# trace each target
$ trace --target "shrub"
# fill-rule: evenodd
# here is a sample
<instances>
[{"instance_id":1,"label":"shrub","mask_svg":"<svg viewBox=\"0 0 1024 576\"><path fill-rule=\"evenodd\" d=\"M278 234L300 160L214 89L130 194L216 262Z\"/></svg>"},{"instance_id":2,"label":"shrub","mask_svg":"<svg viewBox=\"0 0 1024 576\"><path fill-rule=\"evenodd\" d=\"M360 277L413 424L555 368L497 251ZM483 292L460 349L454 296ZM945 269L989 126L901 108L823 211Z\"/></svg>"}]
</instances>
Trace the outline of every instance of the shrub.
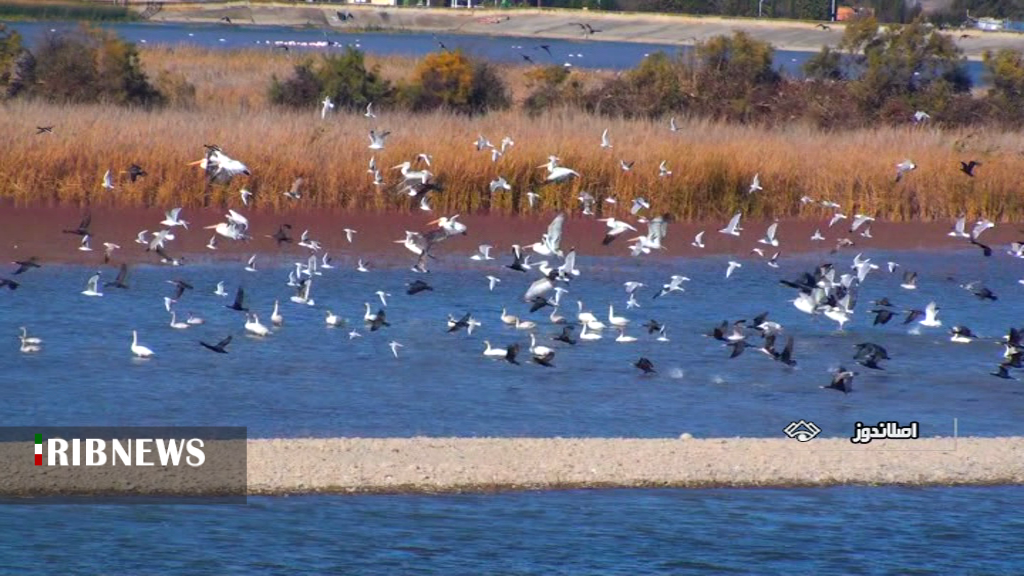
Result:
<instances>
[{"instance_id":1,"label":"shrub","mask_svg":"<svg viewBox=\"0 0 1024 576\"><path fill-rule=\"evenodd\" d=\"M366 69L364 52L348 47L342 54L324 56L316 65L311 61L306 61L295 66L292 76L281 82L276 76L272 78L270 90L271 103L301 108L314 106L323 96L329 96L338 109L357 110L365 108L368 103L373 102L381 106L391 102L394 91L390 83L381 77L377 68Z\"/></svg>"},{"instance_id":2,"label":"shrub","mask_svg":"<svg viewBox=\"0 0 1024 576\"><path fill-rule=\"evenodd\" d=\"M683 77L689 75L689 68L679 59L674 59L662 52L657 52L644 59L639 65L620 76L605 83L589 100L592 111L631 118L655 118L683 108L686 103L686 94L683 89Z\"/></svg>"},{"instance_id":3,"label":"shrub","mask_svg":"<svg viewBox=\"0 0 1024 576\"><path fill-rule=\"evenodd\" d=\"M768 43L756 40L744 32L738 31L731 36L718 36L697 44L698 91L704 110L715 116L744 121L748 121L756 114L767 94L773 93L772 88L781 81L781 76L773 67L774 48Z\"/></svg>"},{"instance_id":4,"label":"shrub","mask_svg":"<svg viewBox=\"0 0 1024 576\"><path fill-rule=\"evenodd\" d=\"M1002 120L1009 121L1019 125L1023 120L1021 112L1024 108L1024 55L1019 51L1008 49L1003 49L997 52L986 51L983 56L983 63L987 80L991 85L987 95L987 100L993 107L994 114Z\"/></svg>"},{"instance_id":5,"label":"shrub","mask_svg":"<svg viewBox=\"0 0 1024 576\"><path fill-rule=\"evenodd\" d=\"M480 114L488 111L507 108L512 103L504 81L491 64L471 59L460 50L450 51L446 50L426 55L416 68L413 82L405 88L405 99L412 109L418 111L441 109L459 113Z\"/></svg>"},{"instance_id":6,"label":"shrub","mask_svg":"<svg viewBox=\"0 0 1024 576\"><path fill-rule=\"evenodd\" d=\"M21 36L15 31L9 30L0 22L0 98L9 98L15 96L33 81L35 63L34 59L28 51L22 47Z\"/></svg>"}]
</instances>

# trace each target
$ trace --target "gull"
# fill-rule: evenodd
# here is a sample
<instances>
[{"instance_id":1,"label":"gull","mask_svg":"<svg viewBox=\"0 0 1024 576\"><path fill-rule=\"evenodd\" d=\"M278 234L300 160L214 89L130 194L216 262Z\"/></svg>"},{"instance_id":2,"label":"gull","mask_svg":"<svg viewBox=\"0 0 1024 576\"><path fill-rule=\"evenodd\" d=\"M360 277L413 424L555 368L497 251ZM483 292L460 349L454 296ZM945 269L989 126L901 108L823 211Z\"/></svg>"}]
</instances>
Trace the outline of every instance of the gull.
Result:
<instances>
[{"instance_id":1,"label":"gull","mask_svg":"<svg viewBox=\"0 0 1024 576\"><path fill-rule=\"evenodd\" d=\"M775 236L778 224L779 223L775 222L768 227L764 238L758 240L759 244L760 243L777 247L780 244Z\"/></svg>"},{"instance_id":2,"label":"gull","mask_svg":"<svg viewBox=\"0 0 1024 576\"><path fill-rule=\"evenodd\" d=\"M635 298L635 294L629 294L629 297L626 303L627 309L638 308L642 306L638 303Z\"/></svg>"},{"instance_id":3,"label":"gull","mask_svg":"<svg viewBox=\"0 0 1024 576\"><path fill-rule=\"evenodd\" d=\"M421 162L425 163L427 167L431 167L432 156L426 153L418 153L415 159L416 162Z\"/></svg>"},{"instance_id":4,"label":"gull","mask_svg":"<svg viewBox=\"0 0 1024 576\"><path fill-rule=\"evenodd\" d=\"M113 190L115 186L114 185L110 170L108 169L105 173L103 177L102 187L109 190Z\"/></svg>"},{"instance_id":5,"label":"gull","mask_svg":"<svg viewBox=\"0 0 1024 576\"><path fill-rule=\"evenodd\" d=\"M629 240L636 243L631 246L631 253L634 257L638 256L642 253L647 254L653 249L663 249L662 242L667 233L668 221L668 214L651 219L647 222L648 228L648 234L645 236L639 236Z\"/></svg>"},{"instance_id":6,"label":"gull","mask_svg":"<svg viewBox=\"0 0 1024 576\"><path fill-rule=\"evenodd\" d=\"M310 239L309 236L309 230L307 229L301 234L300 241L296 244L299 246L304 247L316 252L322 249L319 241Z\"/></svg>"},{"instance_id":7,"label":"gull","mask_svg":"<svg viewBox=\"0 0 1024 576\"><path fill-rule=\"evenodd\" d=\"M329 110L332 110L335 106L331 100L330 96L325 96L324 100L321 102L322 106L321 113L321 119L324 120Z\"/></svg>"},{"instance_id":8,"label":"gull","mask_svg":"<svg viewBox=\"0 0 1024 576\"><path fill-rule=\"evenodd\" d=\"M920 324L927 327L937 327L942 325L942 321L937 319L937 315L939 308L933 300L926 307L924 312L925 318L919 321Z\"/></svg>"},{"instance_id":9,"label":"gull","mask_svg":"<svg viewBox=\"0 0 1024 576\"><path fill-rule=\"evenodd\" d=\"M672 171L669 170L667 166L667 161L662 160L659 165L659 177L666 177L672 175Z\"/></svg>"},{"instance_id":10,"label":"gull","mask_svg":"<svg viewBox=\"0 0 1024 576\"><path fill-rule=\"evenodd\" d=\"M149 348L138 343L137 331L133 330L132 333L132 342L130 349L134 356L141 358L146 358L154 356L154 352Z\"/></svg>"},{"instance_id":11,"label":"gull","mask_svg":"<svg viewBox=\"0 0 1024 576\"><path fill-rule=\"evenodd\" d=\"M353 241L353 237L357 232L356 230L349 228L348 228L343 229L343 230L345 234L347 242L351 244Z\"/></svg>"},{"instance_id":12,"label":"gull","mask_svg":"<svg viewBox=\"0 0 1024 576\"><path fill-rule=\"evenodd\" d=\"M303 177L297 177L293 182L293 183L289 190L282 193L285 197L291 200L295 201L300 200L302 196L301 191L301 187L304 181Z\"/></svg>"},{"instance_id":13,"label":"gull","mask_svg":"<svg viewBox=\"0 0 1024 576\"><path fill-rule=\"evenodd\" d=\"M389 346L395 358L398 358L398 348L405 346L400 343L394 340L389 343Z\"/></svg>"},{"instance_id":14,"label":"gull","mask_svg":"<svg viewBox=\"0 0 1024 576\"><path fill-rule=\"evenodd\" d=\"M904 273L903 280L900 287L909 290L913 290L917 288L917 273L909 270Z\"/></svg>"},{"instance_id":15,"label":"gull","mask_svg":"<svg viewBox=\"0 0 1024 576\"><path fill-rule=\"evenodd\" d=\"M609 135L609 131L606 127L602 133L601 142L601 148L606 149L611 148L612 144L610 142Z\"/></svg>"},{"instance_id":16,"label":"gull","mask_svg":"<svg viewBox=\"0 0 1024 576\"><path fill-rule=\"evenodd\" d=\"M376 186L380 186L384 184L383 174L379 170L375 170L372 172L373 176L373 184Z\"/></svg>"},{"instance_id":17,"label":"gull","mask_svg":"<svg viewBox=\"0 0 1024 576\"><path fill-rule=\"evenodd\" d=\"M635 161L626 162L625 160L619 160L621 170L622 169L625 172L631 171L631 170L635 163Z\"/></svg>"},{"instance_id":18,"label":"gull","mask_svg":"<svg viewBox=\"0 0 1024 576\"><path fill-rule=\"evenodd\" d=\"M99 284L100 272L97 272L88 279L86 289L80 293L87 296L96 297L103 296L99 289Z\"/></svg>"},{"instance_id":19,"label":"gull","mask_svg":"<svg viewBox=\"0 0 1024 576\"><path fill-rule=\"evenodd\" d=\"M248 229L249 225L248 219L243 215L229 208L228 213L225 217L228 221L228 223L242 229Z\"/></svg>"},{"instance_id":20,"label":"gull","mask_svg":"<svg viewBox=\"0 0 1024 576\"><path fill-rule=\"evenodd\" d=\"M742 214L741 212L737 212L732 218L729 222L727 226L719 231L721 233L736 236L740 236L740 232L743 230L739 226L739 224Z\"/></svg>"},{"instance_id":21,"label":"gull","mask_svg":"<svg viewBox=\"0 0 1024 576\"><path fill-rule=\"evenodd\" d=\"M359 259L357 263L357 271L362 272L368 272L368 268L362 259Z\"/></svg>"},{"instance_id":22,"label":"gull","mask_svg":"<svg viewBox=\"0 0 1024 576\"><path fill-rule=\"evenodd\" d=\"M970 234L965 231L966 215L960 215L955 222L954 226L952 231L948 233L948 236L955 237L969 238Z\"/></svg>"},{"instance_id":23,"label":"gull","mask_svg":"<svg viewBox=\"0 0 1024 576\"><path fill-rule=\"evenodd\" d=\"M369 118L376 118L376 116L372 110L373 103L369 102L366 107L364 114L364 117Z\"/></svg>"},{"instance_id":24,"label":"gull","mask_svg":"<svg viewBox=\"0 0 1024 576\"><path fill-rule=\"evenodd\" d=\"M257 254L253 254L248 260L247 264L243 270L250 272L255 272L257 271L255 263Z\"/></svg>"},{"instance_id":25,"label":"gull","mask_svg":"<svg viewBox=\"0 0 1024 576\"><path fill-rule=\"evenodd\" d=\"M82 237L80 244L78 248L79 251L92 251L90 244L90 240L91 236L87 234Z\"/></svg>"},{"instance_id":26,"label":"gull","mask_svg":"<svg viewBox=\"0 0 1024 576\"><path fill-rule=\"evenodd\" d=\"M595 200L593 196L588 192L582 191L578 198L583 204L583 215L594 215L593 209Z\"/></svg>"},{"instance_id":27,"label":"gull","mask_svg":"<svg viewBox=\"0 0 1024 576\"><path fill-rule=\"evenodd\" d=\"M253 195L252 192L245 188L243 188L238 191L244 207L249 205L249 201Z\"/></svg>"},{"instance_id":28,"label":"gull","mask_svg":"<svg viewBox=\"0 0 1024 576\"><path fill-rule=\"evenodd\" d=\"M767 262L767 265L774 268L778 268L779 266L777 261L780 255L780 251L776 251Z\"/></svg>"},{"instance_id":29,"label":"gull","mask_svg":"<svg viewBox=\"0 0 1024 576\"><path fill-rule=\"evenodd\" d=\"M331 260L326 252L322 256L320 268L325 269L332 269L335 267L330 264Z\"/></svg>"},{"instance_id":30,"label":"gull","mask_svg":"<svg viewBox=\"0 0 1024 576\"><path fill-rule=\"evenodd\" d=\"M980 236L984 232L989 229L995 227L995 224L989 220L985 219L980 219L975 225L970 233L969 238L976 241Z\"/></svg>"},{"instance_id":31,"label":"gull","mask_svg":"<svg viewBox=\"0 0 1024 576\"><path fill-rule=\"evenodd\" d=\"M149 230L141 230L138 234L135 240L135 243L143 245L148 245L149 241L145 238Z\"/></svg>"},{"instance_id":32,"label":"gull","mask_svg":"<svg viewBox=\"0 0 1024 576\"><path fill-rule=\"evenodd\" d=\"M627 294L631 295L641 288L645 286L643 283L634 281L628 281L624 283L625 290Z\"/></svg>"},{"instance_id":33,"label":"gull","mask_svg":"<svg viewBox=\"0 0 1024 576\"><path fill-rule=\"evenodd\" d=\"M478 139L476 140L475 144L477 151L481 151L487 148L495 148L493 144L486 138L482 135L479 135Z\"/></svg>"},{"instance_id":34,"label":"gull","mask_svg":"<svg viewBox=\"0 0 1024 576\"><path fill-rule=\"evenodd\" d=\"M814 199L809 196L804 196L800 197L800 202L805 205L810 203L814 203L815 201Z\"/></svg>"},{"instance_id":35,"label":"gull","mask_svg":"<svg viewBox=\"0 0 1024 576\"><path fill-rule=\"evenodd\" d=\"M675 117L674 116L670 118L669 128L671 132L676 132L679 130L676 121Z\"/></svg>"},{"instance_id":36,"label":"gull","mask_svg":"<svg viewBox=\"0 0 1024 576\"><path fill-rule=\"evenodd\" d=\"M388 306L387 305L386 297L390 296L392 295L381 290L379 290L374 293L379 297L384 307Z\"/></svg>"},{"instance_id":37,"label":"gull","mask_svg":"<svg viewBox=\"0 0 1024 576\"><path fill-rule=\"evenodd\" d=\"M853 222L851 223L850 234L854 232L864 224L868 222L872 222L876 219L873 217L861 214L855 214Z\"/></svg>"},{"instance_id":38,"label":"gull","mask_svg":"<svg viewBox=\"0 0 1024 576\"><path fill-rule=\"evenodd\" d=\"M488 290L493 291L497 283L502 281L498 278L489 274L486 278L488 280L489 286Z\"/></svg>"},{"instance_id":39,"label":"gull","mask_svg":"<svg viewBox=\"0 0 1024 576\"><path fill-rule=\"evenodd\" d=\"M734 261L729 261L726 273L726 278L729 278L735 269L739 268L743 265L741 263Z\"/></svg>"},{"instance_id":40,"label":"gull","mask_svg":"<svg viewBox=\"0 0 1024 576\"><path fill-rule=\"evenodd\" d=\"M606 233L602 241L602 245L609 245L617 237L628 230L636 231L636 228L626 222L618 220L612 217L600 219L601 222L605 222L609 229Z\"/></svg>"},{"instance_id":41,"label":"gull","mask_svg":"<svg viewBox=\"0 0 1024 576\"><path fill-rule=\"evenodd\" d=\"M638 197L633 200L631 209L630 211L632 215L636 215L641 209L650 209L650 205L648 201L642 197Z\"/></svg>"},{"instance_id":42,"label":"gull","mask_svg":"<svg viewBox=\"0 0 1024 576\"><path fill-rule=\"evenodd\" d=\"M977 335L972 332L967 326L954 326L951 330L951 336L950 341L956 343L970 343L972 340L977 338Z\"/></svg>"},{"instance_id":43,"label":"gull","mask_svg":"<svg viewBox=\"0 0 1024 576\"><path fill-rule=\"evenodd\" d=\"M821 234L820 229L816 229L814 233L811 238L812 241L821 241L825 240L825 237Z\"/></svg>"},{"instance_id":44,"label":"gull","mask_svg":"<svg viewBox=\"0 0 1024 576\"><path fill-rule=\"evenodd\" d=\"M847 215L837 212L836 211L831 218L828 226L831 228L839 221L847 218Z\"/></svg>"},{"instance_id":45,"label":"gull","mask_svg":"<svg viewBox=\"0 0 1024 576\"><path fill-rule=\"evenodd\" d=\"M872 234L871 233L871 227L869 226L863 230L860 234L862 237L867 238L873 238Z\"/></svg>"},{"instance_id":46,"label":"gull","mask_svg":"<svg viewBox=\"0 0 1024 576\"><path fill-rule=\"evenodd\" d=\"M217 235L216 234L212 236L208 242L205 247L208 249L212 250L216 250L217 248L216 243L217 239Z\"/></svg>"},{"instance_id":47,"label":"gull","mask_svg":"<svg viewBox=\"0 0 1024 576\"><path fill-rule=\"evenodd\" d=\"M223 281L219 281L216 286L216 288L213 293L214 294L221 297L226 297L228 294L225 289L225 285Z\"/></svg>"},{"instance_id":48,"label":"gull","mask_svg":"<svg viewBox=\"0 0 1024 576\"><path fill-rule=\"evenodd\" d=\"M918 123L931 119L931 116L926 112L921 110L917 110L913 115L914 121Z\"/></svg>"},{"instance_id":49,"label":"gull","mask_svg":"<svg viewBox=\"0 0 1024 576\"><path fill-rule=\"evenodd\" d=\"M478 253L470 257L470 259L478 261L494 260L494 258L490 256L490 252L492 248L492 246L488 244L483 244L478 247Z\"/></svg>"},{"instance_id":50,"label":"gull","mask_svg":"<svg viewBox=\"0 0 1024 576\"><path fill-rule=\"evenodd\" d=\"M511 190L511 187L504 177L500 176L497 179L493 180L489 183L489 189L491 193L495 192L497 190L501 189L509 191Z\"/></svg>"},{"instance_id":51,"label":"gull","mask_svg":"<svg viewBox=\"0 0 1024 576\"><path fill-rule=\"evenodd\" d=\"M839 204L829 200L822 200L821 205L826 208L833 209L838 209L842 207Z\"/></svg>"},{"instance_id":52,"label":"gull","mask_svg":"<svg viewBox=\"0 0 1024 576\"><path fill-rule=\"evenodd\" d=\"M542 240L531 245L530 248L536 253L544 256L555 255L562 257L563 255L559 247L562 236L562 231L565 219L565 213L559 213L550 223L546 233L542 235Z\"/></svg>"},{"instance_id":53,"label":"gull","mask_svg":"<svg viewBox=\"0 0 1024 576\"><path fill-rule=\"evenodd\" d=\"M371 130L368 135L371 142L371 144L367 147L374 150L379 150L383 149L385 144L385 140L390 133L389 130L378 134L375 130Z\"/></svg>"},{"instance_id":54,"label":"gull","mask_svg":"<svg viewBox=\"0 0 1024 576\"><path fill-rule=\"evenodd\" d=\"M357 330L353 328L353 330L348 333L349 339L351 340L362 336Z\"/></svg>"},{"instance_id":55,"label":"gull","mask_svg":"<svg viewBox=\"0 0 1024 576\"><path fill-rule=\"evenodd\" d=\"M315 302L310 296L312 285L312 278L308 278L303 280L298 285L296 294L290 297L290 300L298 304L304 304L308 306L314 306Z\"/></svg>"},{"instance_id":56,"label":"gull","mask_svg":"<svg viewBox=\"0 0 1024 576\"><path fill-rule=\"evenodd\" d=\"M682 282L691 280L689 278L681 275L671 275L669 283L663 285L662 289L651 298L656 299L664 295L677 291L685 291L682 287Z\"/></svg>"},{"instance_id":57,"label":"gull","mask_svg":"<svg viewBox=\"0 0 1024 576\"><path fill-rule=\"evenodd\" d=\"M756 173L750 185L748 190L748 194L763 190L763 188L760 183L759 174L760 173Z\"/></svg>"},{"instance_id":58,"label":"gull","mask_svg":"<svg viewBox=\"0 0 1024 576\"><path fill-rule=\"evenodd\" d=\"M902 179L903 175L913 170L917 167L910 159L905 159L904 161L896 165L897 173L895 181L898 182Z\"/></svg>"},{"instance_id":59,"label":"gull","mask_svg":"<svg viewBox=\"0 0 1024 576\"><path fill-rule=\"evenodd\" d=\"M692 243L690 244L695 247L703 249L705 246L703 242L703 236L705 232L703 230L696 234Z\"/></svg>"},{"instance_id":60,"label":"gull","mask_svg":"<svg viewBox=\"0 0 1024 576\"><path fill-rule=\"evenodd\" d=\"M172 228L176 226L181 226L188 230L188 222L179 218L182 208L178 207L170 210L166 212L166 218L159 224Z\"/></svg>"},{"instance_id":61,"label":"gull","mask_svg":"<svg viewBox=\"0 0 1024 576\"><path fill-rule=\"evenodd\" d=\"M531 191L527 192L527 196L528 202L531 208L535 208L536 202L539 198L538 194L531 190Z\"/></svg>"}]
</instances>

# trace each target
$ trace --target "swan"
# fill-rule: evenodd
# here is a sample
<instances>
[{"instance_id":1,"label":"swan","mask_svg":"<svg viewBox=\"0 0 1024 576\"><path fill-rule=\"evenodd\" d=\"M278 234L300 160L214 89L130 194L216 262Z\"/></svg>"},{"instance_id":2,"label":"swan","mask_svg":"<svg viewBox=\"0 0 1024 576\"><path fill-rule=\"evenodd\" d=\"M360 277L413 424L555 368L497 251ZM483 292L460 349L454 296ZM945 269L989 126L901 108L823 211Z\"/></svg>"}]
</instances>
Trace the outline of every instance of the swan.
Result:
<instances>
[{"instance_id":1,"label":"swan","mask_svg":"<svg viewBox=\"0 0 1024 576\"><path fill-rule=\"evenodd\" d=\"M335 327L340 326L344 324L344 320L340 317L334 314L329 310L327 310L326 313L325 323L329 326Z\"/></svg>"},{"instance_id":2,"label":"swan","mask_svg":"<svg viewBox=\"0 0 1024 576\"><path fill-rule=\"evenodd\" d=\"M520 322L517 316L508 314L505 308L502 309L501 318L502 322L507 325L516 325Z\"/></svg>"},{"instance_id":3,"label":"swan","mask_svg":"<svg viewBox=\"0 0 1024 576\"><path fill-rule=\"evenodd\" d=\"M588 332L589 327L589 323L584 323L579 337L580 340L585 340L592 341L601 339L603 337L601 335L593 332Z\"/></svg>"},{"instance_id":4,"label":"swan","mask_svg":"<svg viewBox=\"0 0 1024 576\"><path fill-rule=\"evenodd\" d=\"M625 333L625 329L620 327L620 332L618 337L615 338L616 342L625 343L634 342L638 341L636 337L628 336Z\"/></svg>"},{"instance_id":5,"label":"swan","mask_svg":"<svg viewBox=\"0 0 1024 576\"><path fill-rule=\"evenodd\" d=\"M145 346L138 344L137 332L133 329L132 333L133 337L130 349L135 356L141 358L147 358L155 355L152 350Z\"/></svg>"},{"instance_id":6,"label":"swan","mask_svg":"<svg viewBox=\"0 0 1024 576\"><path fill-rule=\"evenodd\" d=\"M531 345L529 351L534 355L540 357L545 357L554 354L554 350L548 347L544 346L540 346L536 345L535 335L531 333L530 335L531 341Z\"/></svg>"},{"instance_id":7,"label":"swan","mask_svg":"<svg viewBox=\"0 0 1024 576\"><path fill-rule=\"evenodd\" d=\"M488 340L484 341L486 347L483 353L484 357L499 358L505 358L507 355L507 350L500 348L493 348Z\"/></svg>"},{"instance_id":8,"label":"swan","mask_svg":"<svg viewBox=\"0 0 1024 576\"><path fill-rule=\"evenodd\" d=\"M275 300L274 305L273 311L271 317L272 324L276 326L281 326L283 323L283 316L279 312L279 305L278 300Z\"/></svg>"},{"instance_id":9,"label":"swan","mask_svg":"<svg viewBox=\"0 0 1024 576\"><path fill-rule=\"evenodd\" d=\"M27 342L28 339L21 337L20 353L35 353L41 351L41 346L38 344L34 344Z\"/></svg>"},{"instance_id":10,"label":"swan","mask_svg":"<svg viewBox=\"0 0 1024 576\"><path fill-rule=\"evenodd\" d=\"M613 304L609 304L609 309L608 320L610 325L620 328L624 328L630 324L630 320L624 317L614 315Z\"/></svg>"},{"instance_id":11,"label":"swan","mask_svg":"<svg viewBox=\"0 0 1024 576\"><path fill-rule=\"evenodd\" d=\"M264 325L260 323L257 314L247 314L247 319L244 326L246 331L256 336L263 337L270 334L270 330Z\"/></svg>"},{"instance_id":12,"label":"swan","mask_svg":"<svg viewBox=\"0 0 1024 576\"><path fill-rule=\"evenodd\" d=\"M549 316L550 321L555 324L566 324L566 318L558 313L558 308L556 307L552 309L552 310Z\"/></svg>"},{"instance_id":13,"label":"swan","mask_svg":"<svg viewBox=\"0 0 1024 576\"><path fill-rule=\"evenodd\" d=\"M201 325L205 324L205 320L203 318L196 316L190 311L186 320L187 325Z\"/></svg>"},{"instance_id":14,"label":"swan","mask_svg":"<svg viewBox=\"0 0 1024 576\"><path fill-rule=\"evenodd\" d=\"M176 322L176 313L173 311L170 312L171 316L170 327L176 329L185 329L189 328L189 324L185 322Z\"/></svg>"},{"instance_id":15,"label":"swan","mask_svg":"<svg viewBox=\"0 0 1024 576\"><path fill-rule=\"evenodd\" d=\"M522 321L517 318L515 324L515 328L518 330L527 330L532 329L536 327L536 323L532 321Z\"/></svg>"},{"instance_id":16,"label":"swan","mask_svg":"<svg viewBox=\"0 0 1024 576\"><path fill-rule=\"evenodd\" d=\"M578 313L577 318L581 323L586 324L593 322L598 322L596 317L590 312L583 312L583 304L581 300L577 300L578 308Z\"/></svg>"},{"instance_id":17,"label":"swan","mask_svg":"<svg viewBox=\"0 0 1024 576\"><path fill-rule=\"evenodd\" d=\"M25 326L20 327L21 333L21 340L23 344L38 345L43 343L42 339L37 337L29 337Z\"/></svg>"},{"instance_id":18,"label":"swan","mask_svg":"<svg viewBox=\"0 0 1024 576\"><path fill-rule=\"evenodd\" d=\"M369 303L364 303L366 310L364 314L364 321L368 323L373 323L376 319L377 315L371 312L371 308Z\"/></svg>"}]
</instances>

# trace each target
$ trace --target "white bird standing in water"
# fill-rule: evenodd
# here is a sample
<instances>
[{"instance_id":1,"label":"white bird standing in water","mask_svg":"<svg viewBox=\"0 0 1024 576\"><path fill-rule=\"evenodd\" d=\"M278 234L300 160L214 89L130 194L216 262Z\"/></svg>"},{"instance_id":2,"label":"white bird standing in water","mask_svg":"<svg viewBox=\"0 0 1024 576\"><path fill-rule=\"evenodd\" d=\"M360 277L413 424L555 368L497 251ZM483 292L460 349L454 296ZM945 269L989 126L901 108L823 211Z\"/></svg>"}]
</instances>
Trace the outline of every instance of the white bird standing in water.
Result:
<instances>
[{"instance_id":1,"label":"white bird standing in water","mask_svg":"<svg viewBox=\"0 0 1024 576\"><path fill-rule=\"evenodd\" d=\"M155 355L151 349L138 343L137 331L133 330L132 333L132 343L130 349L135 356L139 358L148 358Z\"/></svg>"}]
</instances>

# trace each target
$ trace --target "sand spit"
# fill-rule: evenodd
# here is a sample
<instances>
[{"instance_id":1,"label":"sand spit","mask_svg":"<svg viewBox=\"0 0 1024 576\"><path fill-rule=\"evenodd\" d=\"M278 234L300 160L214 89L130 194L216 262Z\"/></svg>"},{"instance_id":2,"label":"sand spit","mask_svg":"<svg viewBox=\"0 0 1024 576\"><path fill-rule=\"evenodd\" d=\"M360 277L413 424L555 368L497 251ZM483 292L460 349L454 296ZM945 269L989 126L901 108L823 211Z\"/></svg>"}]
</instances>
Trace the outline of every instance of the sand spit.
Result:
<instances>
[{"instance_id":1,"label":"sand spit","mask_svg":"<svg viewBox=\"0 0 1024 576\"><path fill-rule=\"evenodd\" d=\"M241 25L327 26L338 30L407 31L583 40L579 26L572 23L583 21L602 32L586 37L588 41L634 42L685 45L741 30L782 50L817 51L823 46L836 46L843 34L843 23L832 23L828 31L808 22L636 13L608 13L573 10L532 9L500 10L473 9L372 7L345 4L344 9L355 16L354 20L343 22L334 17L339 5L313 6L307 5L230 3L211 4L178 3L170 5L153 17L153 21L197 23L216 23L224 16ZM1021 34L971 31L968 38L960 38L961 31L949 32L969 59L980 60L984 51L1020 47Z\"/></svg>"},{"instance_id":2,"label":"sand spit","mask_svg":"<svg viewBox=\"0 0 1024 576\"><path fill-rule=\"evenodd\" d=\"M868 445L854 445L846 439L816 439L804 444L790 439L699 439L421 438L368 439L358 438L251 440L248 453L248 482L250 494L325 493L433 493L586 488L673 487L782 487L843 485L987 485L1024 483L1024 437L992 438L932 438L913 441L876 441Z\"/></svg>"}]
</instances>

